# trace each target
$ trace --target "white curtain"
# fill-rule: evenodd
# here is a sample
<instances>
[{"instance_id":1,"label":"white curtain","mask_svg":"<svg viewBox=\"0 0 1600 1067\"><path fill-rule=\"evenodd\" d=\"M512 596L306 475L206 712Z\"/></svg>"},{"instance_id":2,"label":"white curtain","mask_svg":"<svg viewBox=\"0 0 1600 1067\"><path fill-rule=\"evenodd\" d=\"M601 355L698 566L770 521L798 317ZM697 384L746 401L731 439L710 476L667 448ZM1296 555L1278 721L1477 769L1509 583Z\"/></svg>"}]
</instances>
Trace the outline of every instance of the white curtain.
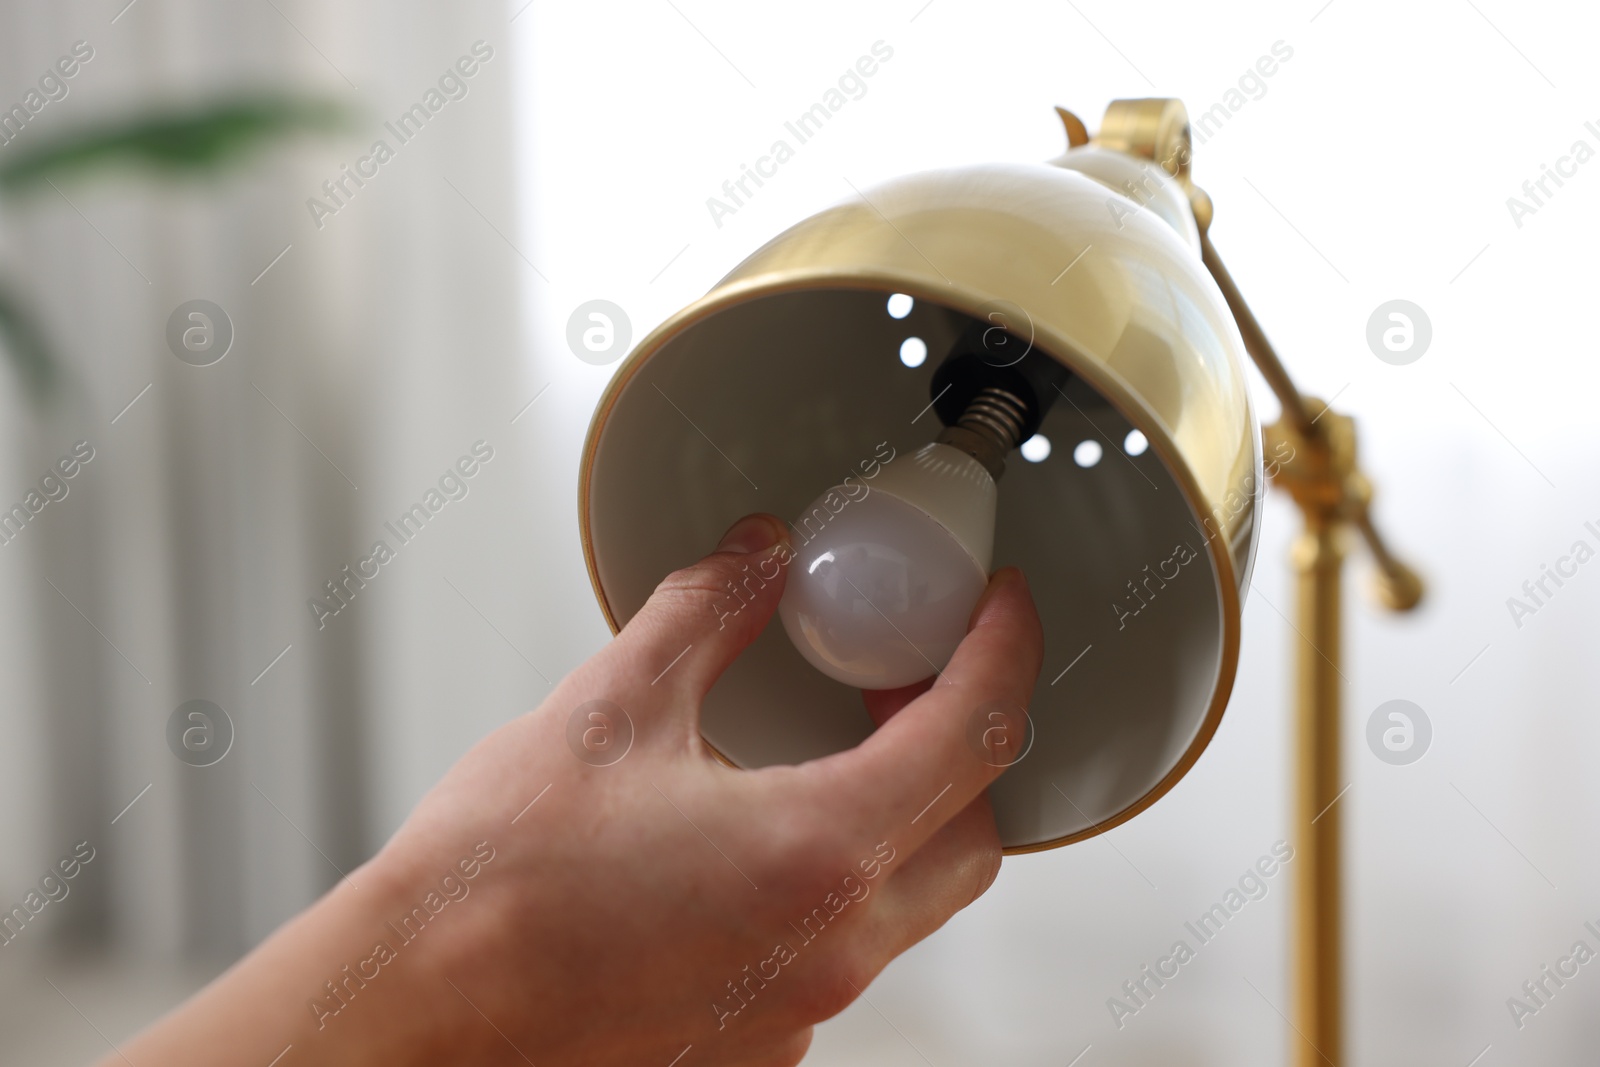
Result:
<instances>
[{"instance_id":1,"label":"white curtain","mask_svg":"<svg viewBox=\"0 0 1600 1067\"><path fill-rule=\"evenodd\" d=\"M505 4L404 5L296 0L227 5L185 0L118 0L90 5L11 5L0 11L0 94L17 94L80 40L94 55L0 155L142 111L273 89L335 97L358 109L349 131L270 144L210 180L110 171L0 205L0 265L56 345L69 380L51 407L36 406L9 368L0 373L0 497L7 507L80 439L94 457L0 554L0 677L0 812L0 896L7 907L78 841L91 841L96 858L6 951L48 954L67 941L156 956L234 957L372 853L428 784L478 735L536 702L595 626L550 643L537 605L553 539L577 542L522 492L542 454L537 407L510 421L542 383L521 342L517 289L532 270L518 251L510 109L516 52ZM168 749L167 721L179 704L201 698L222 707L236 732L230 752L212 767L187 766ZM219 304L233 324L232 349L211 367L182 363L166 344L168 315L192 298ZM406 546L385 529L481 440L494 455ZM337 615L319 620L307 604L384 539L397 551ZM339 211L316 220L306 203L349 166L370 174L361 187L345 178ZM444 103L404 143L383 124L441 97ZM394 158L361 164L381 138Z\"/></svg>"}]
</instances>

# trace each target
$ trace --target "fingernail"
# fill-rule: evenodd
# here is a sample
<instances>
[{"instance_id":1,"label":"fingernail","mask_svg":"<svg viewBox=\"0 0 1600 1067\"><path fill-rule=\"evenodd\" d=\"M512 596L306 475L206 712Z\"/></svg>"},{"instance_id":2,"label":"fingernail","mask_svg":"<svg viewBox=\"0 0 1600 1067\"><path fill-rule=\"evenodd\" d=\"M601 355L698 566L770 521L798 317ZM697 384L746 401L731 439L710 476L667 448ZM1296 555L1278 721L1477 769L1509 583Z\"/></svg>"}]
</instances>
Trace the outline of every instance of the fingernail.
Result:
<instances>
[{"instance_id":1,"label":"fingernail","mask_svg":"<svg viewBox=\"0 0 1600 1067\"><path fill-rule=\"evenodd\" d=\"M1009 585L1020 584L1026 587L1026 579L1020 569L1014 566L1007 566L994 573L974 609L973 617L976 618L988 601L1002 589Z\"/></svg>"},{"instance_id":2,"label":"fingernail","mask_svg":"<svg viewBox=\"0 0 1600 1067\"><path fill-rule=\"evenodd\" d=\"M986 592L992 593L1008 585L1026 582L1021 571L1016 566L1007 566L995 572L992 576Z\"/></svg>"},{"instance_id":3,"label":"fingernail","mask_svg":"<svg viewBox=\"0 0 1600 1067\"><path fill-rule=\"evenodd\" d=\"M762 514L752 514L739 520L724 534L717 547L717 551L747 554L769 548L778 542L781 530L774 519Z\"/></svg>"}]
</instances>

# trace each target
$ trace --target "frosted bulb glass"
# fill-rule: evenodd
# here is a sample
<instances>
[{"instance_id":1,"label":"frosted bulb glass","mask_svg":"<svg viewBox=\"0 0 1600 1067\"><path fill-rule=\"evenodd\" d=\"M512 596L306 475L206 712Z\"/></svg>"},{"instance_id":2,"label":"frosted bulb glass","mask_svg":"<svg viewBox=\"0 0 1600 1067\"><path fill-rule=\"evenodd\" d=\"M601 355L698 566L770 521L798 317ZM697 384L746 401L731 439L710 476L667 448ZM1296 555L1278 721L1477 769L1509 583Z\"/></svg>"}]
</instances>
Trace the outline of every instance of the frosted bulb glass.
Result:
<instances>
[{"instance_id":1,"label":"frosted bulb glass","mask_svg":"<svg viewBox=\"0 0 1600 1067\"><path fill-rule=\"evenodd\" d=\"M836 680L860 689L890 689L910 684L943 670L965 634L972 610L986 586L992 551L997 492L994 480L978 461L948 446L935 443L883 466L875 479L835 487L822 494L795 523L795 555L789 566L779 614L794 645L812 665Z\"/></svg>"}]
</instances>

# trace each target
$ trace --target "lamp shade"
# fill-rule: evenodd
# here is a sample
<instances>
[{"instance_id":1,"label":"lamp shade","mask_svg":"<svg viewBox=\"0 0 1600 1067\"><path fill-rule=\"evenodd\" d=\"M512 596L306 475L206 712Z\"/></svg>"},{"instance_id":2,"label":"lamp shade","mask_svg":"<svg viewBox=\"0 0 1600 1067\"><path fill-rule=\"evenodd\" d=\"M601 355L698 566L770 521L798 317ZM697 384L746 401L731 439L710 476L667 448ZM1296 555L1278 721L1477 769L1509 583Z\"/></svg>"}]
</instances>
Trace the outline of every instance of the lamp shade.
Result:
<instances>
[{"instance_id":1,"label":"lamp shade","mask_svg":"<svg viewBox=\"0 0 1600 1067\"><path fill-rule=\"evenodd\" d=\"M704 297L675 314L640 342L610 383L591 424L580 472L580 516L587 563L601 608L615 630L630 620L665 574L698 558L736 518L759 509L793 520L825 489L924 447L942 427L933 384L940 359L977 322L998 326L1033 358L1050 358L1070 372L1038 430L1054 447L1037 463L1012 453L1000 482L992 561L1026 572L1044 625L1046 662L1030 703L1031 746L989 790L1003 844L1010 853L1052 847L1104 832L1151 804L1189 770L1217 728L1237 668L1241 610L1259 524L1262 447L1243 371L1244 345L1222 297L1204 269L1181 185L1158 167L1095 144L1048 164L974 166L905 176L798 223L753 254ZM742 767L798 763L858 744L873 728L858 692L819 673L795 649L776 620L715 686L704 707L702 736L725 760Z\"/></svg>"}]
</instances>

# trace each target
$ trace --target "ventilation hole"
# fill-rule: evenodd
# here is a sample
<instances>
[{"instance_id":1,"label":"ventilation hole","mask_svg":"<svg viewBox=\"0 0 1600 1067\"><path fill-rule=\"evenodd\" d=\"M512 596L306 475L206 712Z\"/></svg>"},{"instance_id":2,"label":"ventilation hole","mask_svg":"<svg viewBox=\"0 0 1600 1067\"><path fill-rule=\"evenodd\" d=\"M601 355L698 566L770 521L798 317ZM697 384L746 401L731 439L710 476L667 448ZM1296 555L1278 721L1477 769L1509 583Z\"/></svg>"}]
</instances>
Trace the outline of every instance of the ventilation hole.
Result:
<instances>
[{"instance_id":1,"label":"ventilation hole","mask_svg":"<svg viewBox=\"0 0 1600 1067\"><path fill-rule=\"evenodd\" d=\"M1126 453L1131 456L1138 456L1144 453L1148 447L1148 439L1139 429L1133 429L1125 436L1124 445Z\"/></svg>"},{"instance_id":2,"label":"ventilation hole","mask_svg":"<svg viewBox=\"0 0 1600 1067\"><path fill-rule=\"evenodd\" d=\"M920 338L913 336L905 339L900 348L900 360L906 367L913 368L919 367L925 362L927 355L927 347L925 342Z\"/></svg>"},{"instance_id":3,"label":"ventilation hole","mask_svg":"<svg viewBox=\"0 0 1600 1067\"><path fill-rule=\"evenodd\" d=\"M1094 466L1102 459L1103 449L1099 442L1092 439L1088 439L1080 442L1074 449L1073 458L1077 465L1083 468L1089 468Z\"/></svg>"},{"instance_id":4,"label":"ventilation hole","mask_svg":"<svg viewBox=\"0 0 1600 1067\"><path fill-rule=\"evenodd\" d=\"M1035 434L1020 445L1019 452L1027 462L1038 463L1048 458L1051 452L1051 443L1048 438L1041 434Z\"/></svg>"},{"instance_id":5,"label":"ventilation hole","mask_svg":"<svg viewBox=\"0 0 1600 1067\"><path fill-rule=\"evenodd\" d=\"M887 305L888 314L895 319L903 319L909 315L914 305L913 299L910 295L902 293L895 293L888 298Z\"/></svg>"}]
</instances>

